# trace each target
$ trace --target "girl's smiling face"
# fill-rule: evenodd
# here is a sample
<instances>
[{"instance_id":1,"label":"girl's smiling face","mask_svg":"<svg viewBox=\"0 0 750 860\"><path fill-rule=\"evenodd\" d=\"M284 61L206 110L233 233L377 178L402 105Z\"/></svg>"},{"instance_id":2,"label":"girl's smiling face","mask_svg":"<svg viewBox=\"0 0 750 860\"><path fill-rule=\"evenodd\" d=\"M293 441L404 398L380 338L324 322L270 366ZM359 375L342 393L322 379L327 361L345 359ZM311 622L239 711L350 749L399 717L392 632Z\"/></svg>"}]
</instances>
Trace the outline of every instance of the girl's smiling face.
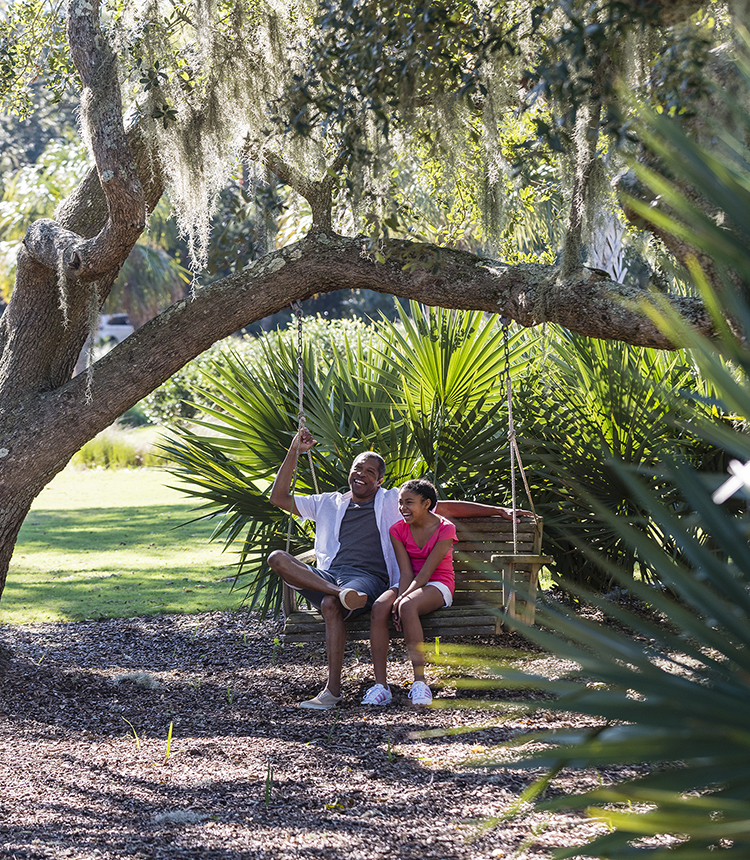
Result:
<instances>
[{"instance_id":1,"label":"girl's smiling face","mask_svg":"<svg viewBox=\"0 0 750 860\"><path fill-rule=\"evenodd\" d=\"M401 490L399 493L399 511L406 523L418 523L422 521L429 512L431 504L430 500L421 495L410 490Z\"/></svg>"}]
</instances>

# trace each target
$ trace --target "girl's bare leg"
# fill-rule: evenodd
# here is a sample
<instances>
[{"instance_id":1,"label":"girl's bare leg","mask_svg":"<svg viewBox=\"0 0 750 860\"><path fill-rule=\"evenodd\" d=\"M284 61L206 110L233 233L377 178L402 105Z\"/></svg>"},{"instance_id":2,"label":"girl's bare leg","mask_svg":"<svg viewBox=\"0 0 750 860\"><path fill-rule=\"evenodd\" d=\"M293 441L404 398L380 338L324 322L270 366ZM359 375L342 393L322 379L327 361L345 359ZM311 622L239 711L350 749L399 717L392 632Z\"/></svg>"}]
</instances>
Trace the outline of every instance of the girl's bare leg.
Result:
<instances>
[{"instance_id":1,"label":"girl's bare leg","mask_svg":"<svg viewBox=\"0 0 750 860\"><path fill-rule=\"evenodd\" d=\"M399 607L400 615L404 633L404 638L413 667L415 681L424 681L424 651L423 640L424 636L420 616L440 608L444 605L444 599L442 594L437 588L427 585L414 592L402 601Z\"/></svg>"},{"instance_id":2,"label":"girl's bare leg","mask_svg":"<svg viewBox=\"0 0 750 860\"><path fill-rule=\"evenodd\" d=\"M387 688L387 658L389 646L389 632L388 628L392 607L397 595L396 589L389 589L376 600L371 609L370 642L375 682Z\"/></svg>"}]
</instances>

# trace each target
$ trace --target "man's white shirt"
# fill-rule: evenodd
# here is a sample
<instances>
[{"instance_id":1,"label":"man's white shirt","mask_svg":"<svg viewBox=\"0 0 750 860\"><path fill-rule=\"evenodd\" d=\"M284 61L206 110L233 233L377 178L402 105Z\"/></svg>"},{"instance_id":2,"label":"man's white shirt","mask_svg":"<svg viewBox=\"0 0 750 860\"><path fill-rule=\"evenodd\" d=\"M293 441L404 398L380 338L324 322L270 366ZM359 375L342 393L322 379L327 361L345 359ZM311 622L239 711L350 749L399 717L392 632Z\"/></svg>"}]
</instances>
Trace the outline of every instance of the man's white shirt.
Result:
<instances>
[{"instance_id":1,"label":"man's white shirt","mask_svg":"<svg viewBox=\"0 0 750 860\"><path fill-rule=\"evenodd\" d=\"M340 548L339 535L341 524L351 499L351 491L343 494L336 492L305 496L294 496L294 503L303 520L315 521L315 540L316 566L322 570L328 570ZM398 584L400 576L399 570L389 533L390 526L401 519L398 506L399 490L395 488L386 490L380 487L375 497L374 511L391 588Z\"/></svg>"}]
</instances>

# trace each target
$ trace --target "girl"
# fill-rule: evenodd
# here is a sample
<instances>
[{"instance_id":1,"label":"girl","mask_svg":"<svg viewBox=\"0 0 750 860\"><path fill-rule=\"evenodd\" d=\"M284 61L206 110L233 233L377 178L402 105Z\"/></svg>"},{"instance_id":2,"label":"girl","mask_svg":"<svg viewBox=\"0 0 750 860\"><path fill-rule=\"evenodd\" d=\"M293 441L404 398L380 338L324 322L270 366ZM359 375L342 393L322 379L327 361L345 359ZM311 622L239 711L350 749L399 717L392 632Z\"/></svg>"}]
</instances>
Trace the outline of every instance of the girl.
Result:
<instances>
[{"instance_id":1,"label":"girl","mask_svg":"<svg viewBox=\"0 0 750 860\"><path fill-rule=\"evenodd\" d=\"M388 620L392 613L397 630L403 628L404 638L414 670L414 681L409 694L413 705L431 705L432 694L424 679L423 632L420 616L451 604L454 590L452 547L457 538L454 524L432 512L437 503L436 489L428 480L420 479L406 482L399 490L399 510L404 520L391 526L390 534L400 571L399 589L388 589L373 605L371 616L371 647L376 683L365 695L362 704L385 705L391 701L392 696L386 680L386 666L389 643Z\"/></svg>"}]
</instances>

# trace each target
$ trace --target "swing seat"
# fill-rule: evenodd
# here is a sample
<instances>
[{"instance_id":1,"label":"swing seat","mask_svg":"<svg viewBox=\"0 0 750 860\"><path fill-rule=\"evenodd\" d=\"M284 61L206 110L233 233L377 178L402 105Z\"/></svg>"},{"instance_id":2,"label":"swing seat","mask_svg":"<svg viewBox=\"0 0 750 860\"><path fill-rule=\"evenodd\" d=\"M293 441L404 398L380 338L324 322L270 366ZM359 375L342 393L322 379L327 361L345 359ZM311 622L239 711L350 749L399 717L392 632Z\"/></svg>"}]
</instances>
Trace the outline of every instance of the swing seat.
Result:
<instances>
[{"instance_id":1,"label":"swing seat","mask_svg":"<svg viewBox=\"0 0 750 860\"><path fill-rule=\"evenodd\" d=\"M522 518L516 527L516 549L514 553L512 522L501 517L455 518L458 542L454 544L453 556L456 585L453 605L421 617L425 637L496 635L502 633L504 618L516 619L533 625L539 568L552 560L541 553L543 519ZM284 585L285 640L291 642L323 641L326 625L317 609L302 609L297 606L296 590ZM369 639L369 612L346 622L348 639ZM312 550L295 557L307 564L314 564L315 555ZM396 638L403 635L392 627L391 635Z\"/></svg>"}]
</instances>

